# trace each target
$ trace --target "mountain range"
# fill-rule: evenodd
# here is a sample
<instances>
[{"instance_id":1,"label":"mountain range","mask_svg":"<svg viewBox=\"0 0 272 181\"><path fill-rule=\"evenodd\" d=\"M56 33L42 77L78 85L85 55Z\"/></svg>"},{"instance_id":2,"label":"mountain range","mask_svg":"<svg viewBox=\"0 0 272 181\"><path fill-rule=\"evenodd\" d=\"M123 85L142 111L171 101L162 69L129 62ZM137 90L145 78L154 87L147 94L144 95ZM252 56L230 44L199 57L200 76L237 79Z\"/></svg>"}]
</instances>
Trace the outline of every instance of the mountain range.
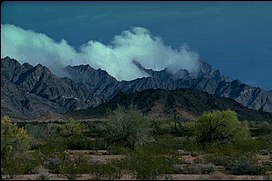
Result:
<instances>
[{"instance_id":1,"label":"mountain range","mask_svg":"<svg viewBox=\"0 0 272 181\"><path fill-rule=\"evenodd\" d=\"M21 64L16 60L5 56L1 61L1 115L7 114L12 117L20 119L30 119L56 115L87 108L93 108L112 99L120 92L127 93L133 93L149 89L156 89L173 90L183 88L194 90L198 90L206 92L217 97L223 97L232 99L251 109L269 112L272 112L272 94L260 88L252 87L232 78L222 75L219 70L213 70L210 64L201 61L200 71L196 74L189 73L187 70L182 69L173 74L166 69L159 71L144 68L142 65L135 61L134 64L142 71L151 76L140 78L130 81L118 81L104 70L98 69L97 70L88 65L68 66L63 69L66 74L65 78L57 76L46 67L40 64L33 66L27 63Z\"/></svg>"},{"instance_id":2,"label":"mountain range","mask_svg":"<svg viewBox=\"0 0 272 181\"><path fill-rule=\"evenodd\" d=\"M170 90L158 89L148 89L143 91L132 93L128 93L130 94L120 92L112 99L105 103L103 103L98 106L93 108L89 108L80 110L68 112L67 115L70 117L82 118L103 117L107 116L111 111L116 110L118 106L122 106L126 108L133 106L142 112L150 117L158 119L195 120L201 115L206 112L214 110L223 110L230 109L236 112L238 117L240 120L261 121L272 121L272 113L269 113L250 109L231 99L218 97L210 95L209 93L197 90L183 89Z\"/></svg>"}]
</instances>

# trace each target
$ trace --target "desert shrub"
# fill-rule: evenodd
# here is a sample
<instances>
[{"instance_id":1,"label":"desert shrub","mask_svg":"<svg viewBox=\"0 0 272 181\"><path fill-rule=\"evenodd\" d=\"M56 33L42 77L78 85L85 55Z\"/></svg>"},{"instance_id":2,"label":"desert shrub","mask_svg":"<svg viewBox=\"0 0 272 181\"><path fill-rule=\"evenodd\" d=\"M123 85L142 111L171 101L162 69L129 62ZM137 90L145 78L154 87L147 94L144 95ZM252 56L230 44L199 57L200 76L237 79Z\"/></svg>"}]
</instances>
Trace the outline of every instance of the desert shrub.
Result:
<instances>
[{"instance_id":1,"label":"desert shrub","mask_svg":"<svg viewBox=\"0 0 272 181\"><path fill-rule=\"evenodd\" d=\"M58 137L49 137L43 144L39 145L38 149L44 156L49 158L59 154L65 151L66 145L64 143L62 138Z\"/></svg>"},{"instance_id":2,"label":"desert shrub","mask_svg":"<svg viewBox=\"0 0 272 181\"><path fill-rule=\"evenodd\" d=\"M57 134L57 132L59 125L58 123L42 123L38 124L32 123L27 123L24 127L31 136L35 139L47 139L49 137L55 137Z\"/></svg>"},{"instance_id":3,"label":"desert shrub","mask_svg":"<svg viewBox=\"0 0 272 181\"><path fill-rule=\"evenodd\" d=\"M35 180L50 180L50 177L48 172L41 172L40 174L39 172Z\"/></svg>"},{"instance_id":4,"label":"desert shrub","mask_svg":"<svg viewBox=\"0 0 272 181\"><path fill-rule=\"evenodd\" d=\"M206 159L199 157L198 157L192 161L194 162L192 163L197 164L205 164L206 163Z\"/></svg>"},{"instance_id":5,"label":"desert shrub","mask_svg":"<svg viewBox=\"0 0 272 181\"><path fill-rule=\"evenodd\" d=\"M26 130L22 128L18 128L16 124L12 123L9 117L5 116L1 118L1 158L2 160L9 159L15 156L20 156L21 154L26 152L30 147L30 142L31 138L30 136L26 131Z\"/></svg>"},{"instance_id":6,"label":"desert shrub","mask_svg":"<svg viewBox=\"0 0 272 181\"><path fill-rule=\"evenodd\" d=\"M63 138L58 134L61 125L58 123L38 123L40 124L34 123L29 123L24 126L25 128L29 133L33 139L31 139L31 149L36 150L40 150L44 155L54 154L55 152L64 151L66 145Z\"/></svg>"},{"instance_id":7,"label":"desert shrub","mask_svg":"<svg viewBox=\"0 0 272 181\"><path fill-rule=\"evenodd\" d=\"M206 144L216 143L220 143L220 144L224 143L233 142L231 143L238 142L242 142L247 139L249 138L249 130L248 126L246 122L240 122L237 117L236 113L233 111L228 110L224 111L215 111L203 114L197 121L196 124L196 132L198 140L198 141L202 146L206 146Z\"/></svg>"},{"instance_id":8,"label":"desert shrub","mask_svg":"<svg viewBox=\"0 0 272 181\"><path fill-rule=\"evenodd\" d=\"M14 175L21 174L32 174L37 172L37 168L41 165L43 164L42 161L41 155L35 152L30 152L32 153L26 152L24 153L23 153L19 156L13 157L8 160L0 162L2 163L2 174L7 174L11 176L12 178Z\"/></svg>"},{"instance_id":9,"label":"desert shrub","mask_svg":"<svg viewBox=\"0 0 272 181\"><path fill-rule=\"evenodd\" d=\"M108 162L110 163L105 163L97 162L93 164L91 170L90 168L90 173L94 175L96 177L93 179L98 180L107 180L120 179L122 175L122 170L125 170L125 162L122 161L124 160L115 160L113 161Z\"/></svg>"},{"instance_id":10,"label":"desert shrub","mask_svg":"<svg viewBox=\"0 0 272 181\"><path fill-rule=\"evenodd\" d=\"M194 137L196 135L195 122L187 121L185 122L179 122L178 126L176 127L178 127L178 131L179 135L178 136Z\"/></svg>"},{"instance_id":11,"label":"desert shrub","mask_svg":"<svg viewBox=\"0 0 272 181\"><path fill-rule=\"evenodd\" d=\"M98 138L94 138L96 139L92 142L92 148L95 150L103 149L107 149L108 145L108 140L104 138L96 137Z\"/></svg>"},{"instance_id":12,"label":"desert shrub","mask_svg":"<svg viewBox=\"0 0 272 181\"><path fill-rule=\"evenodd\" d=\"M162 120L156 120L152 122L153 133L157 135L171 134L173 132L172 128L173 130L171 123L167 120L168 121Z\"/></svg>"},{"instance_id":13,"label":"desert shrub","mask_svg":"<svg viewBox=\"0 0 272 181\"><path fill-rule=\"evenodd\" d=\"M270 134L272 133L272 123L264 121L262 121L262 122L253 124L250 129L250 130L252 134L252 136L258 136Z\"/></svg>"},{"instance_id":14,"label":"desert shrub","mask_svg":"<svg viewBox=\"0 0 272 181\"><path fill-rule=\"evenodd\" d=\"M64 151L60 151L62 152L56 152L53 154L48 155L44 158L43 165L44 167L50 171L50 173L56 174L60 174L62 172L61 170L61 166L64 160L66 160L68 156L68 152Z\"/></svg>"},{"instance_id":15,"label":"desert shrub","mask_svg":"<svg viewBox=\"0 0 272 181\"><path fill-rule=\"evenodd\" d=\"M135 175L137 179L142 180L152 180L156 179L163 174L169 173L173 172L173 166L176 160L169 157L153 154L149 152L142 149L140 150L138 149L131 152L128 157L128 167L131 172Z\"/></svg>"},{"instance_id":16,"label":"desert shrub","mask_svg":"<svg viewBox=\"0 0 272 181\"><path fill-rule=\"evenodd\" d=\"M223 154L216 153L216 154L207 155L206 157L207 161L208 161L216 165L217 166L226 166L229 162L230 158L231 157Z\"/></svg>"},{"instance_id":17,"label":"desert shrub","mask_svg":"<svg viewBox=\"0 0 272 181\"><path fill-rule=\"evenodd\" d=\"M256 145L254 140L252 140L248 139L243 142L236 143L216 144L211 144L206 147L205 152L210 154L208 154L206 155L206 159L211 162L215 164L215 165L226 166L236 158L238 158L246 154L248 154L255 155L257 152L258 151L258 147Z\"/></svg>"},{"instance_id":18,"label":"desert shrub","mask_svg":"<svg viewBox=\"0 0 272 181\"><path fill-rule=\"evenodd\" d=\"M272 153L272 133L270 133L268 134L259 136L256 140L257 144L259 145L259 149L263 149L267 150L271 155Z\"/></svg>"},{"instance_id":19,"label":"desert shrub","mask_svg":"<svg viewBox=\"0 0 272 181\"><path fill-rule=\"evenodd\" d=\"M58 133L59 135L63 140L68 149L79 149L84 148L85 137L84 137L83 133L83 129L82 124L72 119L70 119L70 120L59 127Z\"/></svg>"},{"instance_id":20,"label":"desert shrub","mask_svg":"<svg viewBox=\"0 0 272 181\"><path fill-rule=\"evenodd\" d=\"M147 145L143 148L144 150L150 152L152 154L174 154L176 150L177 142L174 136L172 135L166 134L168 135L158 135L154 137L154 141L153 141Z\"/></svg>"},{"instance_id":21,"label":"desert shrub","mask_svg":"<svg viewBox=\"0 0 272 181\"><path fill-rule=\"evenodd\" d=\"M244 155L237 158L231 159L226 168L229 170L230 170L231 174L238 175L257 175L264 174L265 172L265 168L262 166L257 164L257 159L251 155L252 156L246 155Z\"/></svg>"},{"instance_id":22,"label":"desert shrub","mask_svg":"<svg viewBox=\"0 0 272 181\"><path fill-rule=\"evenodd\" d=\"M198 145L197 140L193 137L183 137L180 139L178 139L177 144L177 148L180 149L193 153L201 152L202 150L202 148Z\"/></svg>"},{"instance_id":23,"label":"desert shrub","mask_svg":"<svg viewBox=\"0 0 272 181\"><path fill-rule=\"evenodd\" d=\"M21 128L18 128L16 124L12 123L10 118L6 116L5 116L1 118L1 164L2 172L6 174L12 175L26 172L25 165L25 156L30 147L30 142L31 138L29 134L27 133L25 129Z\"/></svg>"},{"instance_id":24,"label":"desert shrub","mask_svg":"<svg viewBox=\"0 0 272 181\"><path fill-rule=\"evenodd\" d=\"M191 165L180 170L181 173L186 174L211 174L215 169L215 165L214 165L210 163L206 164L201 164Z\"/></svg>"},{"instance_id":25,"label":"desert shrub","mask_svg":"<svg viewBox=\"0 0 272 181\"><path fill-rule=\"evenodd\" d=\"M150 120L146 117L144 116L138 111L132 108L130 108L126 110L123 109L125 108L118 107L118 109L112 114L107 123L107 133L106 138L109 144L109 145L114 144L121 145L125 147L132 148L139 147L145 145L150 139L150 135L152 130L151 128L151 124Z\"/></svg>"},{"instance_id":26,"label":"desert shrub","mask_svg":"<svg viewBox=\"0 0 272 181\"><path fill-rule=\"evenodd\" d=\"M107 149L110 155L111 154L126 154L127 153L127 149L119 145L110 145Z\"/></svg>"},{"instance_id":27,"label":"desert shrub","mask_svg":"<svg viewBox=\"0 0 272 181\"><path fill-rule=\"evenodd\" d=\"M87 131L85 133L86 136L91 137L104 137L105 135L106 127L106 123L103 121L86 121L88 122L83 122L84 125Z\"/></svg>"},{"instance_id":28,"label":"desert shrub","mask_svg":"<svg viewBox=\"0 0 272 181\"><path fill-rule=\"evenodd\" d=\"M89 162L87 158L83 158L85 157L81 154L80 154L78 155L77 155L73 158L68 157L67 155L64 157L63 158L59 168L60 169L60 173L64 174L67 178L69 180L74 180L79 176L84 173L88 173L89 171L92 167L91 163Z\"/></svg>"}]
</instances>

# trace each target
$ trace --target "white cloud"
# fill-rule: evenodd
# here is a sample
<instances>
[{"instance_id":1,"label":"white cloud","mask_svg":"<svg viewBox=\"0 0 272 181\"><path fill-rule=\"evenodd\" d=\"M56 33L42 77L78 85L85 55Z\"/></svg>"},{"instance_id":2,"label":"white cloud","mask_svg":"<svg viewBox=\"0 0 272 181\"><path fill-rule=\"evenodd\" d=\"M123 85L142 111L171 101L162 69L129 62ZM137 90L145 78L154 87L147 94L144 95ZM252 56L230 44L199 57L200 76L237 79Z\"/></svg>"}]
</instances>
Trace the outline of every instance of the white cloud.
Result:
<instances>
[{"instance_id":1,"label":"white cloud","mask_svg":"<svg viewBox=\"0 0 272 181\"><path fill-rule=\"evenodd\" d=\"M190 72L197 72L199 63L198 60L198 54L188 49L188 47L184 46L179 49L173 49L172 47L165 45L160 37L153 37L147 29L140 27L135 27L128 31L124 31L119 35L115 36L110 44L106 45L100 42L92 40L82 45L78 52L64 40L57 42L53 40L44 34L38 33L30 30L26 30L9 24L1 25L1 57L9 56L16 59L22 63L27 62L34 65L40 63L48 67L56 73L59 73L61 68L68 65L90 64L94 68L100 68L105 70L110 74L120 80L130 80L142 77L147 76L134 65L131 61L135 60L142 64L146 68L156 70L161 70L167 67L170 71L174 72L180 69L186 69Z\"/></svg>"}]
</instances>

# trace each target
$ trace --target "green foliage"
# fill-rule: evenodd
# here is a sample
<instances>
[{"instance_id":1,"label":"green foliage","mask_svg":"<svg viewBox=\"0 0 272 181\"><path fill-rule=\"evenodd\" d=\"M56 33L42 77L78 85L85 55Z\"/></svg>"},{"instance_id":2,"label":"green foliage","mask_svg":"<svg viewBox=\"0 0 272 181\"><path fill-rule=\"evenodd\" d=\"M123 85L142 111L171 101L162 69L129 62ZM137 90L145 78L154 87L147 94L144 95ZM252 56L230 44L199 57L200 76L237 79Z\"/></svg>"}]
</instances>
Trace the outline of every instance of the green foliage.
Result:
<instances>
[{"instance_id":1,"label":"green foliage","mask_svg":"<svg viewBox=\"0 0 272 181\"><path fill-rule=\"evenodd\" d=\"M27 131L31 136L34 139L31 139L31 148L34 149L38 149L42 146L48 143L52 143L52 140L54 143L57 138L58 140L58 144L62 144L62 141L58 139L57 131L59 128L59 124L55 123L38 123L32 122L34 123L29 123L24 126Z\"/></svg>"},{"instance_id":2,"label":"green foliage","mask_svg":"<svg viewBox=\"0 0 272 181\"><path fill-rule=\"evenodd\" d=\"M38 167L42 164L42 156L37 152L24 152L19 156L13 157L8 160L2 160L1 162L2 170L2 174L7 174L11 176L12 178L14 175L21 174L31 174L36 172Z\"/></svg>"},{"instance_id":3,"label":"green foliage","mask_svg":"<svg viewBox=\"0 0 272 181\"><path fill-rule=\"evenodd\" d=\"M180 138L177 142L177 148L180 149L181 149L185 151L191 152L191 154L196 154L202 151L202 149L199 144L198 144L196 139L193 137L184 137Z\"/></svg>"},{"instance_id":4,"label":"green foliage","mask_svg":"<svg viewBox=\"0 0 272 181\"><path fill-rule=\"evenodd\" d=\"M128 148L125 148L119 145L110 145L107 149L109 153L110 154L114 154L112 155L117 154L126 154L128 150L126 149Z\"/></svg>"},{"instance_id":5,"label":"green foliage","mask_svg":"<svg viewBox=\"0 0 272 181\"><path fill-rule=\"evenodd\" d=\"M259 149L263 149L267 150L271 155L272 153L272 133L269 134L265 135L263 135L259 136L256 140L257 144L258 142L259 148Z\"/></svg>"},{"instance_id":6,"label":"green foliage","mask_svg":"<svg viewBox=\"0 0 272 181\"><path fill-rule=\"evenodd\" d=\"M151 128L151 124L150 120L146 117L145 117L138 111L132 108L127 109L129 110L124 110L124 108L118 107L118 109L113 113L108 122L107 127L107 133L106 137L110 145L113 144L121 145L125 147L132 148L139 147L145 145L150 139L150 135L152 130Z\"/></svg>"},{"instance_id":7,"label":"green foliage","mask_svg":"<svg viewBox=\"0 0 272 181\"><path fill-rule=\"evenodd\" d=\"M74 180L79 176L84 173L88 173L89 171L92 167L91 163L89 162L87 158L85 158L82 154L78 154L80 155L77 155L73 158L69 158L68 155L65 155L63 158L61 163L60 164L60 173L64 174L67 178L69 180Z\"/></svg>"},{"instance_id":8,"label":"green foliage","mask_svg":"<svg viewBox=\"0 0 272 181\"><path fill-rule=\"evenodd\" d=\"M196 132L198 139L199 143L204 146L207 144L214 143L240 142L245 140L249 138L249 130L248 126L244 121L243 123L239 121L235 112L228 110L224 111L215 111L203 114L197 121L196 124Z\"/></svg>"},{"instance_id":9,"label":"green foliage","mask_svg":"<svg viewBox=\"0 0 272 181\"><path fill-rule=\"evenodd\" d=\"M141 180L153 180L159 179L157 178L163 174L170 173L171 173L173 169L173 165L175 161L175 160L170 157L159 155L157 155L148 151L141 149L136 149L130 153L128 157L127 164L129 169L136 177L136 179Z\"/></svg>"},{"instance_id":10,"label":"green foliage","mask_svg":"<svg viewBox=\"0 0 272 181\"><path fill-rule=\"evenodd\" d=\"M251 128L250 130L252 134L252 136L258 136L267 135L272 133L272 123L271 123L264 121L263 122L257 123L251 123Z\"/></svg>"},{"instance_id":11,"label":"green foliage","mask_svg":"<svg viewBox=\"0 0 272 181\"><path fill-rule=\"evenodd\" d=\"M266 173L264 167L257 164L257 160L254 156L250 155L243 155L238 157L237 157L230 160L227 166L227 169L229 169L231 173L231 174L238 175L258 175Z\"/></svg>"},{"instance_id":12,"label":"green foliage","mask_svg":"<svg viewBox=\"0 0 272 181\"><path fill-rule=\"evenodd\" d=\"M1 118L1 166L3 170L2 171L6 174L12 175L14 174L23 173L29 171L26 167L29 167L25 164L27 158L25 157L30 147L30 142L31 138L26 131L22 128L18 128L16 124L12 123L9 117L5 116Z\"/></svg>"},{"instance_id":13,"label":"green foliage","mask_svg":"<svg viewBox=\"0 0 272 181\"><path fill-rule=\"evenodd\" d=\"M37 140L35 140L39 143L35 143L38 145L36 145L37 149L41 151L41 153L45 155L45 157L54 157L55 155L60 153L64 151L66 147L66 145L63 138L58 135L58 131L60 128L60 124L52 123L47 124L49 125L43 126L40 128L45 128L43 132L42 130L42 134L45 134L49 136L45 137L41 135L35 135L37 136Z\"/></svg>"},{"instance_id":14,"label":"green foliage","mask_svg":"<svg viewBox=\"0 0 272 181\"><path fill-rule=\"evenodd\" d=\"M126 169L125 168L125 162L122 160L115 160L108 163L100 163L98 162L93 164L92 169L91 167L90 173L94 175L96 177L93 179L98 180L107 180L120 179L122 175L122 170Z\"/></svg>"},{"instance_id":15,"label":"green foliage","mask_svg":"<svg viewBox=\"0 0 272 181\"><path fill-rule=\"evenodd\" d=\"M153 141L147 145L143 148L146 152L150 152L152 154L174 154L176 151L177 142L174 136L172 135L166 134L168 135L158 135L154 137L154 141Z\"/></svg>"},{"instance_id":16,"label":"green foliage","mask_svg":"<svg viewBox=\"0 0 272 181\"><path fill-rule=\"evenodd\" d=\"M255 156L257 152L267 156L272 153L272 138L271 123L251 123L250 131L255 137L251 138L249 135L249 129L247 123L239 122L235 112L231 111L214 111L203 115L195 122L176 122L157 120L152 121L133 108L126 109L119 107L109 118L107 121L91 121L79 122L72 120L63 123L28 123L12 124L10 119L6 117L1 118L1 158L2 174L10 174L8 175L37 173L37 167L48 169L50 173L65 175L70 180L74 180L83 173L89 173L95 176L95 180L106 179L120 179L124 173L129 173L134 175L138 179L144 180L149 179L159 179L164 174L182 173L185 174L211 174L215 169L215 165L223 166L232 174L263 174L272 168L272 162L268 160L259 163ZM73 154L68 154L67 149L107 149L108 153L126 155L126 157L120 160L108 161L105 163L93 163L83 155ZM191 155L193 156L198 155L204 155L205 157L200 157L191 164L181 157L181 155ZM22 125L25 129L16 127ZM30 142L32 150L29 152ZM28 133L31 133L31 140Z\"/></svg>"},{"instance_id":17,"label":"green foliage","mask_svg":"<svg viewBox=\"0 0 272 181\"><path fill-rule=\"evenodd\" d=\"M50 172L54 174L60 174L62 171L61 167L63 163L64 160L68 157L68 153L64 152L56 152L53 154L51 154L44 159L43 164L46 169L49 169Z\"/></svg>"},{"instance_id":18,"label":"green foliage","mask_svg":"<svg viewBox=\"0 0 272 181\"><path fill-rule=\"evenodd\" d=\"M83 128L80 123L74 120L70 119L70 120L59 127L59 131L58 132L59 136L63 139L64 143L67 147L69 149L79 149L84 147L85 138L83 134Z\"/></svg>"},{"instance_id":19,"label":"green foliage","mask_svg":"<svg viewBox=\"0 0 272 181\"><path fill-rule=\"evenodd\" d=\"M153 133L157 135L171 134L173 132L172 128L173 130L171 123L170 124L169 120L154 120L152 123Z\"/></svg>"},{"instance_id":20,"label":"green foliage","mask_svg":"<svg viewBox=\"0 0 272 181\"><path fill-rule=\"evenodd\" d=\"M5 116L1 119L1 158L2 160L9 159L16 156L20 156L21 154L26 152L30 147L30 142L31 138L26 131L22 128L18 128L17 125L12 123L9 117Z\"/></svg>"},{"instance_id":21,"label":"green foliage","mask_svg":"<svg viewBox=\"0 0 272 181\"><path fill-rule=\"evenodd\" d=\"M196 135L195 122L187 121L185 122L180 122L177 127L178 127L178 131L179 135L177 136L181 136L194 137Z\"/></svg>"}]
</instances>

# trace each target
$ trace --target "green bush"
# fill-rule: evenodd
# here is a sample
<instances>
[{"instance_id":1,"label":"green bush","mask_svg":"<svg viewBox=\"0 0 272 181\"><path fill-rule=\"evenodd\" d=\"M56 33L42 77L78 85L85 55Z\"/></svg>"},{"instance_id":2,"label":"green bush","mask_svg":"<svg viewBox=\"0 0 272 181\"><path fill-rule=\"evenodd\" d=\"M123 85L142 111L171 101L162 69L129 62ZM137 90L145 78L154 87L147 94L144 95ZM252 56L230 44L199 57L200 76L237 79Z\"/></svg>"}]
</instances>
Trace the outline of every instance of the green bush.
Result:
<instances>
[{"instance_id":1,"label":"green bush","mask_svg":"<svg viewBox=\"0 0 272 181\"><path fill-rule=\"evenodd\" d=\"M259 149L263 149L267 150L271 155L272 153L272 133L269 133L271 134L262 135L257 138L256 141L259 147Z\"/></svg>"},{"instance_id":2,"label":"green bush","mask_svg":"<svg viewBox=\"0 0 272 181\"><path fill-rule=\"evenodd\" d=\"M126 154L127 153L127 149L119 145L110 145L107 150L108 150L109 154Z\"/></svg>"},{"instance_id":3,"label":"green bush","mask_svg":"<svg viewBox=\"0 0 272 181\"><path fill-rule=\"evenodd\" d=\"M81 154L77 155L76 154L74 158L70 158L66 155L63 159L60 165L60 173L64 174L67 178L69 180L74 180L79 176L84 173L88 173L91 169L92 168L92 164L89 162L87 158L86 158Z\"/></svg>"},{"instance_id":4,"label":"green bush","mask_svg":"<svg viewBox=\"0 0 272 181\"><path fill-rule=\"evenodd\" d=\"M132 108L130 108L126 110L123 109L125 108L118 107L118 108L112 115L107 123L106 135L106 139L108 140L109 145L115 144L117 145L121 145L125 147L132 148L139 147L145 145L150 139L151 131L152 131L151 127L151 123L149 119L148 118L144 116L138 111Z\"/></svg>"},{"instance_id":5,"label":"green bush","mask_svg":"<svg viewBox=\"0 0 272 181\"><path fill-rule=\"evenodd\" d=\"M232 143L237 142L243 142L243 141L248 139L249 137L249 129L247 123L243 122L240 122L237 117L237 114L233 111L228 110L224 111L215 111L203 114L197 121L196 124L196 132L198 140L198 141L202 146L206 146L208 144L214 143L218 143L222 144L230 142Z\"/></svg>"},{"instance_id":6,"label":"green bush","mask_svg":"<svg viewBox=\"0 0 272 181\"><path fill-rule=\"evenodd\" d=\"M44 159L43 164L46 169L49 169L50 173L56 174L60 174L61 172L61 165L67 156L67 153L63 152L57 152L52 155L48 156Z\"/></svg>"},{"instance_id":7,"label":"green bush","mask_svg":"<svg viewBox=\"0 0 272 181\"><path fill-rule=\"evenodd\" d=\"M174 154L176 152L177 142L174 136L168 134L166 135L158 135L154 137L154 141L153 141L145 146L143 149L146 151L150 152L152 154Z\"/></svg>"},{"instance_id":8,"label":"green bush","mask_svg":"<svg viewBox=\"0 0 272 181\"><path fill-rule=\"evenodd\" d=\"M168 120L164 121L166 120L154 120L152 123L153 133L157 135L171 134L173 132L172 128L173 129L171 124Z\"/></svg>"},{"instance_id":9,"label":"green bush","mask_svg":"<svg viewBox=\"0 0 272 181\"><path fill-rule=\"evenodd\" d=\"M23 153L19 156L13 157L6 161L2 161L2 174L7 174L11 177L15 176L13 175L24 174L32 174L37 172L37 169L40 165L44 164L42 162L42 157L39 153L35 152L26 152L24 153Z\"/></svg>"},{"instance_id":10,"label":"green bush","mask_svg":"<svg viewBox=\"0 0 272 181\"><path fill-rule=\"evenodd\" d=\"M12 123L9 117L5 116L1 118L1 167L2 173L11 175L23 173L30 171L26 167L30 166L26 164L27 158L26 156L28 151L30 147L30 142L31 138L29 134L27 133L25 129L21 128L18 128L16 124Z\"/></svg>"},{"instance_id":11,"label":"green bush","mask_svg":"<svg viewBox=\"0 0 272 181\"><path fill-rule=\"evenodd\" d=\"M202 150L202 148L198 145L197 140L193 137L183 137L177 141L177 148L186 151L193 153L201 152Z\"/></svg>"},{"instance_id":12,"label":"green bush","mask_svg":"<svg viewBox=\"0 0 272 181\"><path fill-rule=\"evenodd\" d=\"M16 156L20 156L21 154L26 152L30 147L30 142L31 138L30 136L26 131L26 130L22 128L18 128L17 125L12 123L9 117L5 116L1 118L1 158L2 160L9 159Z\"/></svg>"},{"instance_id":13,"label":"green bush","mask_svg":"<svg viewBox=\"0 0 272 181\"><path fill-rule=\"evenodd\" d=\"M250 130L252 134L252 136L256 136L267 135L272 133L272 123L271 123L264 121L263 122L257 123L255 121L255 124L251 125L251 129Z\"/></svg>"},{"instance_id":14,"label":"green bush","mask_svg":"<svg viewBox=\"0 0 272 181\"><path fill-rule=\"evenodd\" d=\"M126 169L125 168L124 165L126 163L121 160L115 160L108 163L100 163L98 162L93 164L92 169L91 167L90 173L94 175L96 177L93 179L98 180L107 180L120 179L122 175L122 170Z\"/></svg>"},{"instance_id":15,"label":"green bush","mask_svg":"<svg viewBox=\"0 0 272 181\"><path fill-rule=\"evenodd\" d=\"M195 122L188 121L186 122L180 122L177 127L178 127L179 136L194 137L196 135Z\"/></svg>"},{"instance_id":16,"label":"green bush","mask_svg":"<svg viewBox=\"0 0 272 181\"><path fill-rule=\"evenodd\" d=\"M61 138L62 138L68 149L80 149L84 148L85 137L84 137L82 124L74 120L70 119L70 120L59 127L58 133Z\"/></svg>"},{"instance_id":17,"label":"green bush","mask_svg":"<svg viewBox=\"0 0 272 181\"><path fill-rule=\"evenodd\" d=\"M128 157L128 167L131 172L136 176L136 179L143 180L153 180L159 179L157 178L163 174L170 173L174 172L173 171L173 166L175 162L175 160L170 157L158 155L156 155L142 149L140 150L135 150L130 153Z\"/></svg>"}]
</instances>

